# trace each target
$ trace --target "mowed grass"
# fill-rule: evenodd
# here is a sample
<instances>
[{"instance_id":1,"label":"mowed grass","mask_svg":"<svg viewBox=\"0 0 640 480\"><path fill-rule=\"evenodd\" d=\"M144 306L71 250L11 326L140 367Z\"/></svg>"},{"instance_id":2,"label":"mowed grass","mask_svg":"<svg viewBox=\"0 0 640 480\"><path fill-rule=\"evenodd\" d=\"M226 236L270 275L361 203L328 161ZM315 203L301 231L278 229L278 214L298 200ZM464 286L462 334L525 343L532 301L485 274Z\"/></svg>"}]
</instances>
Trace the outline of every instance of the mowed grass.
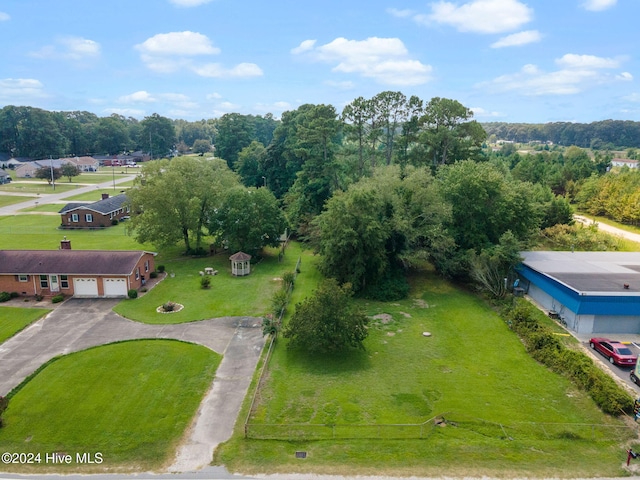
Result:
<instances>
[{"instance_id":1,"label":"mowed grass","mask_svg":"<svg viewBox=\"0 0 640 480\"><path fill-rule=\"evenodd\" d=\"M0 306L0 343L3 342L25 328L32 323L51 311L47 309L35 308L25 308Z\"/></svg>"},{"instance_id":2,"label":"mowed grass","mask_svg":"<svg viewBox=\"0 0 640 480\"><path fill-rule=\"evenodd\" d=\"M214 256L201 258L189 258L181 257L164 262L167 276L151 290L138 299L121 301L113 310L127 318L141 322L158 324L179 323L226 316L262 316L270 312L271 298L274 292L281 287L282 273L293 270L302 251L298 243L290 243L282 262L278 262L278 251L274 249L265 249L264 256L257 264L252 265L250 276L236 277L231 274L230 252L221 253ZM184 305L184 310L170 314L158 313L155 309L169 300ZM198 273L208 267L218 270L218 275L210 276L211 284L210 289L202 289L200 284L201 277Z\"/></svg>"},{"instance_id":3,"label":"mowed grass","mask_svg":"<svg viewBox=\"0 0 640 480\"><path fill-rule=\"evenodd\" d=\"M0 216L0 243L3 249L58 249L63 236L72 241L72 248L86 250L95 249L118 250L143 250L154 251L154 246L150 244L139 244L133 237L128 235L126 231L126 223L98 230L65 230L59 229L60 223L60 216L54 215L35 215Z\"/></svg>"},{"instance_id":4,"label":"mowed grass","mask_svg":"<svg viewBox=\"0 0 640 480\"><path fill-rule=\"evenodd\" d=\"M603 415L586 395L530 358L518 338L497 315L476 297L456 288L429 272L413 277L410 299L389 303L359 301L370 316L386 314L370 324L366 350L335 356L311 356L304 352L287 350L285 339L279 338L251 420L249 430L264 435L292 435L291 441L245 439L241 424L233 438L217 450L216 463L225 464L232 472L311 472L329 474L374 475L537 477L615 476L623 474L624 442L630 435L619 420ZM397 439L410 429L376 427L391 424L422 424L422 438ZM433 417L443 417L449 421L443 426L434 426ZM295 458L295 451L307 451L307 458L303 461ZM320 430L326 436L321 440L308 440ZM301 432L308 439L295 439L295 432Z\"/></svg>"},{"instance_id":5,"label":"mowed grass","mask_svg":"<svg viewBox=\"0 0 640 480\"><path fill-rule=\"evenodd\" d=\"M101 452L104 462L93 469L113 471L120 469L146 470L159 468L171 460L176 448L213 378L222 357L205 347L172 340L144 340L111 344L68 355L51 362L10 399L9 406L4 414L5 426L0 429L0 452L42 452L42 463L33 467L38 471L53 469L43 461L46 452L64 452L73 456L73 463L67 467L67 471L81 471L85 469L75 462L75 453Z\"/></svg>"},{"instance_id":6,"label":"mowed grass","mask_svg":"<svg viewBox=\"0 0 640 480\"><path fill-rule=\"evenodd\" d=\"M111 187L107 188L97 189L93 191L68 197L65 199L69 202L90 202L97 201L101 199L102 194L109 194L110 196L114 196L118 195L129 188L125 186L121 183L116 183L116 188Z\"/></svg>"},{"instance_id":7,"label":"mowed grass","mask_svg":"<svg viewBox=\"0 0 640 480\"><path fill-rule=\"evenodd\" d=\"M35 196L20 196L4 195L0 195L0 207L11 205L24 202L35 199Z\"/></svg>"}]
</instances>

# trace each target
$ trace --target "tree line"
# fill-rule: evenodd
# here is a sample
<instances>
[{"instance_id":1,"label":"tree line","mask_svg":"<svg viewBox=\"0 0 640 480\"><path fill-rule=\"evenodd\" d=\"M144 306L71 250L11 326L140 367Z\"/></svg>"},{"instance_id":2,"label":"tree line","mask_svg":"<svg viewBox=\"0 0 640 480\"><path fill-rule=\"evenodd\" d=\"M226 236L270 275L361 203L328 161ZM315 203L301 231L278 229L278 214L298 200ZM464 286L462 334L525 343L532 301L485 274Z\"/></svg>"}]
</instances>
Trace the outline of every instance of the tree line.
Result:
<instances>
[{"instance_id":1,"label":"tree line","mask_svg":"<svg viewBox=\"0 0 640 480\"><path fill-rule=\"evenodd\" d=\"M558 145L567 146L575 146L600 150L607 150L631 148L640 148L640 122L616 120L606 120L588 123L557 122L542 124L494 122L481 124L490 139L506 140L520 143L539 142L551 142Z\"/></svg>"}]
</instances>

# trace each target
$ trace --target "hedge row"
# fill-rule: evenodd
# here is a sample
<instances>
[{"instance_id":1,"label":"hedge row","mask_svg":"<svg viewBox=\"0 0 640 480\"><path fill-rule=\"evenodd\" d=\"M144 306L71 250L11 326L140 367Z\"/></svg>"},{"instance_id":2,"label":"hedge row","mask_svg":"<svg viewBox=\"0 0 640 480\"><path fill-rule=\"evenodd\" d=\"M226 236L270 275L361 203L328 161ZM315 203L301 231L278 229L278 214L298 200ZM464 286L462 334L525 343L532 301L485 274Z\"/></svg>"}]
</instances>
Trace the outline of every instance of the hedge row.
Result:
<instances>
[{"instance_id":1,"label":"hedge row","mask_svg":"<svg viewBox=\"0 0 640 480\"><path fill-rule=\"evenodd\" d=\"M595 402L604 413L615 415L632 412L634 401L632 397L612 378L595 365L592 359L582 352L566 348L552 330L540 321L545 316L540 310L525 300L517 298L515 304L507 310L505 317L509 325L522 339L528 352L538 361L557 373L566 376L580 389L586 392Z\"/></svg>"}]
</instances>

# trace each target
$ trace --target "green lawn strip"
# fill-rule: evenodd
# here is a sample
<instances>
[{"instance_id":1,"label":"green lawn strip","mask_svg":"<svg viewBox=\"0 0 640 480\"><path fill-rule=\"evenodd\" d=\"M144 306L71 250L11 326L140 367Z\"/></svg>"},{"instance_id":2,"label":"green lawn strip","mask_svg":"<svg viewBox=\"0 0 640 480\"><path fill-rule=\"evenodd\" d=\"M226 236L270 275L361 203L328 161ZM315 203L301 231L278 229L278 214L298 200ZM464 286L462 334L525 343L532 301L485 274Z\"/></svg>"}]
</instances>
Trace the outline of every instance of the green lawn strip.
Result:
<instances>
[{"instance_id":1,"label":"green lawn strip","mask_svg":"<svg viewBox=\"0 0 640 480\"><path fill-rule=\"evenodd\" d=\"M101 470L123 467L143 470L160 467L170 459L211 382L221 359L219 355L204 347L172 340L142 340L111 344L64 356L52 362L25 384L11 399L4 415L5 426L0 431L0 451L43 453L42 463L34 467L50 470L52 466L44 462L45 452L63 452L73 455L74 463L67 470L83 470L75 462L75 453L101 453L104 460L97 468Z\"/></svg>"},{"instance_id":2,"label":"green lawn strip","mask_svg":"<svg viewBox=\"0 0 640 480\"><path fill-rule=\"evenodd\" d=\"M65 199L69 202L94 202L99 200L102 198L102 194L109 194L110 196L114 196L119 195L122 191L126 191L128 187L126 187L121 184L116 184L115 191L113 187L99 189L97 188L93 191L89 192L68 197Z\"/></svg>"},{"instance_id":3,"label":"green lawn strip","mask_svg":"<svg viewBox=\"0 0 640 480\"><path fill-rule=\"evenodd\" d=\"M44 316L51 311L47 309L33 308L27 308L0 306L0 344L22 330L35 321Z\"/></svg>"},{"instance_id":4,"label":"green lawn strip","mask_svg":"<svg viewBox=\"0 0 640 480\"><path fill-rule=\"evenodd\" d=\"M5 191L9 192L36 193L42 194L55 193L60 193L70 191L80 187L77 185L70 185L62 183L55 183L55 190L53 186L41 181L39 182L18 182L0 185L0 192Z\"/></svg>"},{"instance_id":5,"label":"green lawn strip","mask_svg":"<svg viewBox=\"0 0 640 480\"><path fill-rule=\"evenodd\" d=\"M529 357L519 339L493 311L475 297L457 289L431 274L414 277L411 298L395 303L361 302L370 316L383 313L392 317L372 322L365 350L338 357L312 356L287 350L285 340L279 339L251 423L272 425L261 430L271 435L297 431L310 437L319 429L337 436L368 435L376 438L310 440L245 440L240 431L217 451L216 461L225 464L231 471L266 472L313 471L321 473L432 475L437 474L507 476L517 471L521 476L574 476L619 475L624 446L608 439L624 442L628 433L619 420L603 415L586 395L576 390L565 378L555 375ZM425 438L397 440L408 428L380 428L380 424L418 424L441 414L452 423L444 427L432 427L433 421L424 426ZM296 449L311 452L304 462L294 458ZM574 424L605 424L612 428L579 427ZM541 427L541 423L564 425ZM300 428L285 424L310 425ZM337 427L310 427L323 424ZM421 335L430 331L431 337Z\"/></svg>"},{"instance_id":6,"label":"green lawn strip","mask_svg":"<svg viewBox=\"0 0 640 480\"><path fill-rule=\"evenodd\" d=\"M141 250L155 251L154 246L149 244L143 245L137 243L133 237L128 235L126 231L126 223L122 223L116 226L93 230L66 230L59 229L61 217L53 215L15 215L13 216L0 216L0 243L4 249L58 249L63 236L72 241L72 249Z\"/></svg>"},{"instance_id":7,"label":"green lawn strip","mask_svg":"<svg viewBox=\"0 0 640 480\"><path fill-rule=\"evenodd\" d=\"M140 298L122 301L113 310L127 318L145 323L162 324L179 323L225 316L262 316L270 312L271 295L281 286L281 276L286 271L293 271L301 250L298 244L291 242L281 263L278 259L277 249L267 249L262 260L252 266L250 275L241 277L232 277L229 257L233 252L220 253L214 256L198 258L189 258L181 257L164 262L168 276ZM200 274L207 266L219 271L217 275L211 277L211 285L209 289L202 289L200 285ZM169 314L159 313L155 309L169 300L184 305L184 309L178 312ZM159 259L155 265L163 262Z\"/></svg>"},{"instance_id":8,"label":"green lawn strip","mask_svg":"<svg viewBox=\"0 0 640 480\"><path fill-rule=\"evenodd\" d=\"M62 202L63 203L39 204L38 206L25 208L20 210L21 214L22 212L39 213L39 212L46 213L58 213L64 206L67 202Z\"/></svg>"},{"instance_id":9,"label":"green lawn strip","mask_svg":"<svg viewBox=\"0 0 640 480\"><path fill-rule=\"evenodd\" d=\"M0 207L28 201L37 198L34 196L22 196L4 195L0 195Z\"/></svg>"}]
</instances>

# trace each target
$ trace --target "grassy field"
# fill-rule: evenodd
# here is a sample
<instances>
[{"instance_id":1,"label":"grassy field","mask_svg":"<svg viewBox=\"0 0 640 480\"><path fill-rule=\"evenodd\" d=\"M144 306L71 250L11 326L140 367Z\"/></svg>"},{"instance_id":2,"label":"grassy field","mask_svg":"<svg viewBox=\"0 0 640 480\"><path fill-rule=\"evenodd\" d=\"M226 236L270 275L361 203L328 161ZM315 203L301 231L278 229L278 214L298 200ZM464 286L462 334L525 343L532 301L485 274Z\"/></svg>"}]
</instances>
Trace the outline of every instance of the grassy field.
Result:
<instances>
[{"instance_id":1,"label":"grassy field","mask_svg":"<svg viewBox=\"0 0 640 480\"><path fill-rule=\"evenodd\" d=\"M371 323L365 350L337 357L323 356L311 357L304 352L287 350L285 340L279 339L248 428L249 435L272 439L244 438L241 424L234 437L216 452L216 462L243 473L272 472L299 472L429 476L562 477L623 475L624 444L630 433L619 420L603 415L586 395L576 390L567 380L554 374L530 358L521 343L502 320L479 299L452 286L429 272L413 278L411 298L394 303L360 302L370 316L383 315ZM391 424L423 424L419 427L378 427ZM433 417L444 417L448 422L435 427ZM295 458L295 451L307 451L304 462Z\"/></svg>"},{"instance_id":2,"label":"grassy field","mask_svg":"<svg viewBox=\"0 0 640 480\"><path fill-rule=\"evenodd\" d=\"M8 184L0 185L0 192L17 192L33 194L37 194L60 193L70 191L78 188L78 185L72 185L61 183L55 183L55 190L53 186L48 184L44 180L40 180L37 182L33 181L25 182L13 182Z\"/></svg>"},{"instance_id":3,"label":"grassy field","mask_svg":"<svg viewBox=\"0 0 640 480\"><path fill-rule=\"evenodd\" d=\"M213 378L221 357L205 347L176 341L164 340L145 340L119 343L91 349L66 356L53 361L28 382L10 401L9 407L3 416L6 425L0 431L0 452L42 452L64 452L73 455L74 461L68 468L60 467L56 471L76 472L85 470L75 463L75 453L101 453L104 461L92 470L115 472L120 469L146 470L159 468L170 461L179 440L183 435ZM29 470L39 472L53 469L43 461Z\"/></svg>"},{"instance_id":4,"label":"grassy field","mask_svg":"<svg viewBox=\"0 0 640 480\"><path fill-rule=\"evenodd\" d=\"M71 241L73 249L81 249L144 250L155 251L153 245L148 244L142 245L136 242L134 237L127 235L125 223L99 230L64 230L58 229L60 222L60 217L56 215L17 215L13 216L0 216L0 243L3 249L59 249L60 241L65 235Z\"/></svg>"},{"instance_id":5,"label":"grassy field","mask_svg":"<svg viewBox=\"0 0 640 480\"><path fill-rule=\"evenodd\" d=\"M281 286L281 277L284 272L294 270L297 259L301 253L299 244L292 243L288 248L282 262L278 261L277 251L272 249L267 251L267 255L258 263L252 266L250 275L242 277L235 277L231 275L229 252L221 253L213 257L195 258L177 258L164 263L168 276L161 282L143 296L134 300L123 301L115 307L114 311L127 318L147 323L180 323L224 316L262 316L269 313L272 294ZM184 309L179 312L168 315L157 313L156 308L168 301L173 301L184 305ZM218 270L218 275L211 276L211 289L202 289L200 285L201 277L198 273L208 266Z\"/></svg>"},{"instance_id":6,"label":"grassy field","mask_svg":"<svg viewBox=\"0 0 640 480\"><path fill-rule=\"evenodd\" d=\"M115 196L120 194L123 190L126 191L128 187L123 184L117 184L114 191L113 187L101 189L97 189L88 193L80 194L68 197L66 200L70 202L79 201L97 201L101 199L102 194L108 194L111 196Z\"/></svg>"},{"instance_id":7,"label":"grassy field","mask_svg":"<svg viewBox=\"0 0 640 480\"><path fill-rule=\"evenodd\" d=\"M6 340L25 328L32 323L51 311L47 309L23 308L0 306L0 344Z\"/></svg>"},{"instance_id":8,"label":"grassy field","mask_svg":"<svg viewBox=\"0 0 640 480\"><path fill-rule=\"evenodd\" d=\"M0 195L0 207L10 205L27 201L32 200L36 198L35 196L22 196L4 195Z\"/></svg>"}]
</instances>

